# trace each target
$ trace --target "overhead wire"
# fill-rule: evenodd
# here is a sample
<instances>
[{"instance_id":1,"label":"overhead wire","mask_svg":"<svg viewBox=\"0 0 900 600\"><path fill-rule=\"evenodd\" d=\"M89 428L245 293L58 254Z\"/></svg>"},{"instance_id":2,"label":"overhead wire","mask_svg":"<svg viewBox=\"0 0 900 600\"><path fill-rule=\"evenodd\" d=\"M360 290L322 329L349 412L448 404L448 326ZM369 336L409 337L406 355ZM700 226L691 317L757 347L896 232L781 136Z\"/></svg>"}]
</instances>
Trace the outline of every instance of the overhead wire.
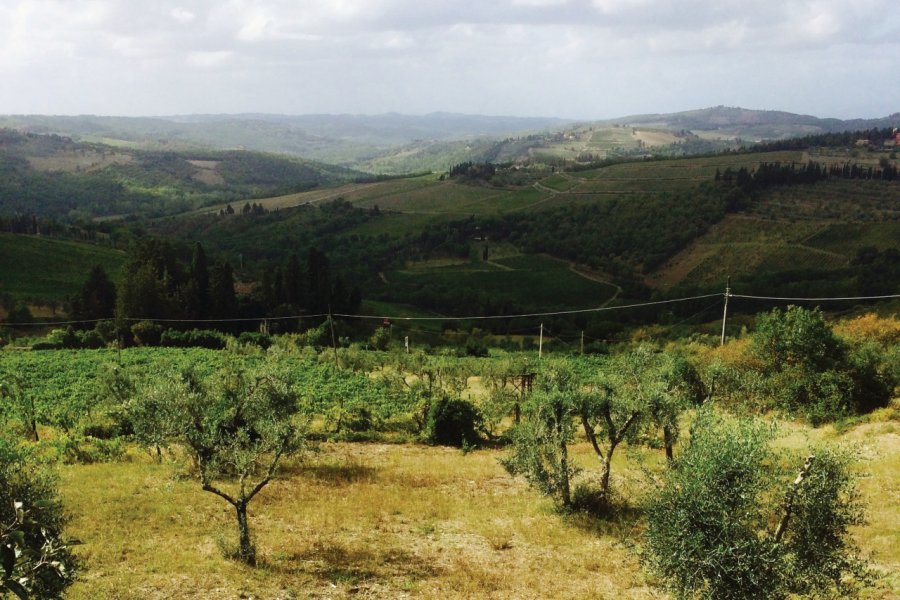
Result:
<instances>
[{"instance_id":1,"label":"overhead wire","mask_svg":"<svg viewBox=\"0 0 900 600\"><path fill-rule=\"evenodd\" d=\"M692 301L725 295L720 292L695 296L614 306L607 306L583 309L497 315L449 316L399 316L332 313L301 314L273 317L251 317L204 319L180 319L137 317L126 317L119 319L130 322L151 321L161 323L227 323L277 321L328 317L405 322L420 321L477 321L503 319L512 319L606 312ZM727 297L756 300L806 302L850 301L879 300L900 298L900 294L846 297L778 297L728 293ZM99 323L110 319L83 319L79 320L0 323L0 325L11 327L51 326ZM686 321L711 308L710 306L689 317Z\"/></svg>"}]
</instances>

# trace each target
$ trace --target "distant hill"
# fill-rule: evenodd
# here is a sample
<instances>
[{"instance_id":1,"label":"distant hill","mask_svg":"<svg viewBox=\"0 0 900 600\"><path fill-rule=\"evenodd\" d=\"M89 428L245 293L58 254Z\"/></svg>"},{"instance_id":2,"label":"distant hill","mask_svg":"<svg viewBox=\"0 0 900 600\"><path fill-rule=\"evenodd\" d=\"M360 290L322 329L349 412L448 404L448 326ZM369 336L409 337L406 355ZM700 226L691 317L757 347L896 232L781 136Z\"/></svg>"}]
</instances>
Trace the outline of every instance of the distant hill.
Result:
<instances>
[{"instance_id":1,"label":"distant hill","mask_svg":"<svg viewBox=\"0 0 900 600\"><path fill-rule=\"evenodd\" d=\"M551 118L498 117L444 113L433 113L422 116L392 114L376 115L305 115L299 116L255 114L229 115L186 115L166 117L46 116L36 115L0 116L0 126L35 133L54 133L71 137L76 140L151 149L237 149L292 154L315 160L355 167L364 167L368 161L412 144L425 145L445 141L504 137L562 127L567 121Z\"/></svg>"},{"instance_id":2,"label":"distant hill","mask_svg":"<svg viewBox=\"0 0 900 600\"><path fill-rule=\"evenodd\" d=\"M0 233L0 269L2 273L0 280L0 294L9 294L13 299L41 303L51 300L60 301L77 292L87 279L90 269L95 265L101 265L113 281L117 283L126 257L124 252L98 245L68 240L53 239L41 236L29 236Z\"/></svg>"},{"instance_id":3,"label":"distant hill","mask_svg":"<svg viewBox=\"0 0 900 600\"><path fill-rule=\"evenodd\" d=\"M0 129L0 217L20 214L59 218L129 215L159 216L224 202L244 201L258 197L309 190L321 186L343 183L361 177L363 173L295 157L236 150L150 150L80 141L62 135L25 133L10 129Z\"/></svg>"},{"instance_id":4,"label":"distant hill","mask_svg":"<svg viewBox=\"0 0 900 600\"><path fill-rule=\"evenodd\" d=\"M294 155L373 173L399 174L427 170L440 171L464 161L524 162L554 160L578 161L600 159L615 155L639 156L650 152L679 155L736 147L734 140L753 142L839 131L900 126L900 113L878 119L839 120L782 112L722 106L676 113L636 115L603 121L577 123L561 119L433 113L425 115L382 114L378 115L321 114L305 115L240 114L236 115L182 115L159 117L59 116L25 115L0 116L0 126L33 133L55 133L82 142L96 142L123 148L173 151L192 150L246 150Z\"/></svg>"},{"instance_id":5,"label":"distant hill","mask_svg":"<svg viewBox=\"0 0 900 600\"><path fill-rule=\"evenodd\" d=\"M891 127L900 127L900 112L882 118L845 120L811 116L771 110L754 110L737 107L719 106L675 113L634 115L602 122L622 126L651 127L712 133L724 137L739 137L747 141L758 141L780 139L814 134Z\"/></svg>"}]
</instances>

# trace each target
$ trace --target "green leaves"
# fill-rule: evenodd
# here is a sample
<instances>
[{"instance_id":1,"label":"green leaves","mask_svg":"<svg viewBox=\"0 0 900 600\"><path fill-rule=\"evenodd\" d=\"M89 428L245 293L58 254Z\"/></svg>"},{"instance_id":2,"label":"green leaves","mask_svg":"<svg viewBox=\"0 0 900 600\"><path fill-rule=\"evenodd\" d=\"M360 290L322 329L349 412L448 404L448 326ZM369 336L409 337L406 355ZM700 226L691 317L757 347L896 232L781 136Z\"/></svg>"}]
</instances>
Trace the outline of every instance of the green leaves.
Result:
<instances>
[{"instance_id":1,"label":"green leaves","mask_svg":"<svg viewBox=\"0 0 900 600\"><path fill-rule=\"evenodd\" d=\"M862 516L849 471L849 454L816 448L816 459L805 479L799 485L791 507L793 511L782 541L776 539L774 523L781 522L788 505L784 499L791 489L788 484L804 461L798 456L782 456L771 448L775 427L757 421L732 419L704 409L692 427L690 444L663 478L663 484L647 507L646 563L679 598L741 599L750 598L782 598L792 593L840 591L845 575L861 576L864 570L847 538L848 526L858 523Z\"/></svg>"},{"instance_id":2,"label":"green leaves","mask_svg":"<svg viewBox=\"0 0 900 600\"><path fill-rule=\"evenodd\" d=\"M54 481L46 471L36 464L25 451L9 445L0 438L0 597L5 592L10 592L20 598L37 597L58 597L74 578L76 562L69 549L70 544L62 538L64 518L56 497Z\"/></svg>"}]
</instances>

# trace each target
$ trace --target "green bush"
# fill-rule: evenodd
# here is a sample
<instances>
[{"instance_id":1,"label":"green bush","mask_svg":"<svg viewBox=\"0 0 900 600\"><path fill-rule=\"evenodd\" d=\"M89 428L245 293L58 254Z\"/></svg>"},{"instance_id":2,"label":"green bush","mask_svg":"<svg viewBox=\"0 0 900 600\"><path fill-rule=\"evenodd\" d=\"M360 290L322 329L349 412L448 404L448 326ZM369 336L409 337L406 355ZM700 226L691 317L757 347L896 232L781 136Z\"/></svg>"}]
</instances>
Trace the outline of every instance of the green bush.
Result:
<instances>
[{"instance_id":1,"label":"green bush","mask_svg":"<svg viewBox=\"0 0 900 600\"><path fill-rule=\"evenodd\" d=\"M13 447L0 438L0 597L6 597L7 591L19 597L52 598L60 597L64 589L73 582L77 564L63 537L65 519L53 478L24 451Z\"/></svg>"},{"instance_id":2,"label":"green bush","mask_svg":"<svg viewBox=\"0 0 900 600\"><path fill-rule=\"evenodd\" d=\"M131 327L131 331L137 344L143 346L158 346L160 342L162 334L162 328L157 324L151 321L141 321Z\"/></svg>"},{"instance_id":3,"label":"green bush","mask_svg":"<svg viewBox=\"0 0 900 600\"><path fill-rule=\"evenodd\" d=\"M826 323L820 309L810 310L790 305L784 313L777 309L759 317L751 346L753 354L762 364L770 396L780 408L804 418L815 425L867 412L886 404L890 398L892 383L887 376L879 371L880 360L873 348L865 346L850 346L838 339Z\"/></svg>"},{"instance_id":4,"label":"green bush","mask_svg":"<svg viewBox=\"0 0 900 600\"><path fill-rule=\"evenodd\" d=\"M476 407L467 401L444 397L434 402L429 409L427 424L427 434L428 442L432 444L462 447L466 445L471 446L476 444L480 441L481 417Z\"/></svg>"},{"instance_id":5,"label":"green bush","mask_svg":"<svg viewBox=\"0 0 900 600\"><path fill-rule=\"evenodd\" d=\"M195 329L187 331L182 331L169 329L162 332L159 342L160 346L188 348L186 347L199 347L216 350L225 348L226 344L226 339L220 332L213 330L203 330Z\"/></svg>"},{"instance_id":6,"label":"green bush","mask_svg":"<svg viewBox=\"0 0 900 600\"><path fill-rule=\"evenodd\" d=\"M42 442L40 444L52 446L59 460L66 464L90 464L106 462L113 462L118 460L125 454L125 443L121 438L103 439L85 435L81 436L77 435L71 436L64 435L53 440Z\"/></svg>"},{"instance_id":7,"label":"green bush","mask_svg":"<svg viewBox=\"0 0 900 600\"><path fill-rule=\"evenodd\" d=\"M238 342L242 345L255 345L265 350L269 348L273 343L272 337L266 333L258 332L242 332L238 337Z\"/></svg>"},{"instance_id":8,"label":"green bush","mask_svg":"<svg viewBox=\"0 0 900 600\"><path fill-rule=\"evenodd\" d=\"M55 350L62 349L63 347L61 342L52 340L43 340L32 344L31 349L34 350Z\"/></svg>"},{"instance_id":9,"label":"green bush","mask_svg":"<svg viewBox=\"0 0 900 600\"><path fill-rule=\"evenodd\" d=\"M103 348L106 344L106 343L100 334L95 330L87 330L89 331L76 332L78 347L84 349L96 349Z\"/></svg>"},{"instance_id":10,"label":"green bush","mask_svg":"<svg viewBox=\"0 0 900 600\"><path fill-rule=\"evenodd\" d=\"M775 430L754 421L737 421L708 411L701 413L693 427L690 445L664 476L663 485L648 504L645 563L677 597L719 599L784 598L792 594L824 593L845 594L853 581L863 579L866 573L854 547L848 541L848 527L862 522L862 514L849 469L849 456L844 452L819 448L801 471L802 457L778 455L770 446ZM805 474L798 486L790 484L799 470Z\"/></svg>"}]
</instances>

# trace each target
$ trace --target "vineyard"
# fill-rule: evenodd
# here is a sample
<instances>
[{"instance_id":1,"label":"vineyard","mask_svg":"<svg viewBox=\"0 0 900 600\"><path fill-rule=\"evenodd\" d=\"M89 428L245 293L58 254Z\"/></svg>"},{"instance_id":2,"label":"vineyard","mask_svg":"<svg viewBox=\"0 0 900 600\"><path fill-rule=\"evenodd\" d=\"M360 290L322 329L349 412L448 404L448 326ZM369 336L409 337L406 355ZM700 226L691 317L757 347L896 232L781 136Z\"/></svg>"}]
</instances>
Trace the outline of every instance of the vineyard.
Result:
<instances>
[{"instance_id":1,"label":"vineyard","mask_svg":"<svg viewBox=\"0 0 900 600\"><path fill-rule=\"evenodd\" d=\"M772 549L787 568L813 568L802 582L776 577L772 582L802 594L820 589L860 590L869 598L890 598L899 591L897 383L900 380L900 321L869 315L827 323L820 312L791 308L758 316L755 330L720 347L716 337L694 336L663 345L647 340L620 344L609 354L506 352L491 348L485 357L460 356L449 351L406 350L388 331L376 332L369 347L320 345L308 335L279 335L258 346L255 338L230 339L223 351L194 348L5 351L0 354L3 437L46 467L57 465L59 497L69 519L65 535L82 541L72 548L79 561L67 598L370 596L374 597L660 597L660 588L677 591L658 550L665 545L658 503L682 501L666 495L670 479L690 477L692 460L724 460L727 451L702 458L705 440L726 434L746 449L776 458L759 461L738 502L758 496L763 520L745 525L762 539L771 534L771 521L782 513L778 502L803 460L813 450L821 463L813 463L811 482L800 489L795 528ZM833 472L838 502L839 541L825 548L844 579L821 578L815 567L796 563L804 519L824 519L812 503L817 473ZM867 506L867 520L855 517L857 496ZM242 536L236 543L234 500Z\"/></svg>"}]
</instances>

